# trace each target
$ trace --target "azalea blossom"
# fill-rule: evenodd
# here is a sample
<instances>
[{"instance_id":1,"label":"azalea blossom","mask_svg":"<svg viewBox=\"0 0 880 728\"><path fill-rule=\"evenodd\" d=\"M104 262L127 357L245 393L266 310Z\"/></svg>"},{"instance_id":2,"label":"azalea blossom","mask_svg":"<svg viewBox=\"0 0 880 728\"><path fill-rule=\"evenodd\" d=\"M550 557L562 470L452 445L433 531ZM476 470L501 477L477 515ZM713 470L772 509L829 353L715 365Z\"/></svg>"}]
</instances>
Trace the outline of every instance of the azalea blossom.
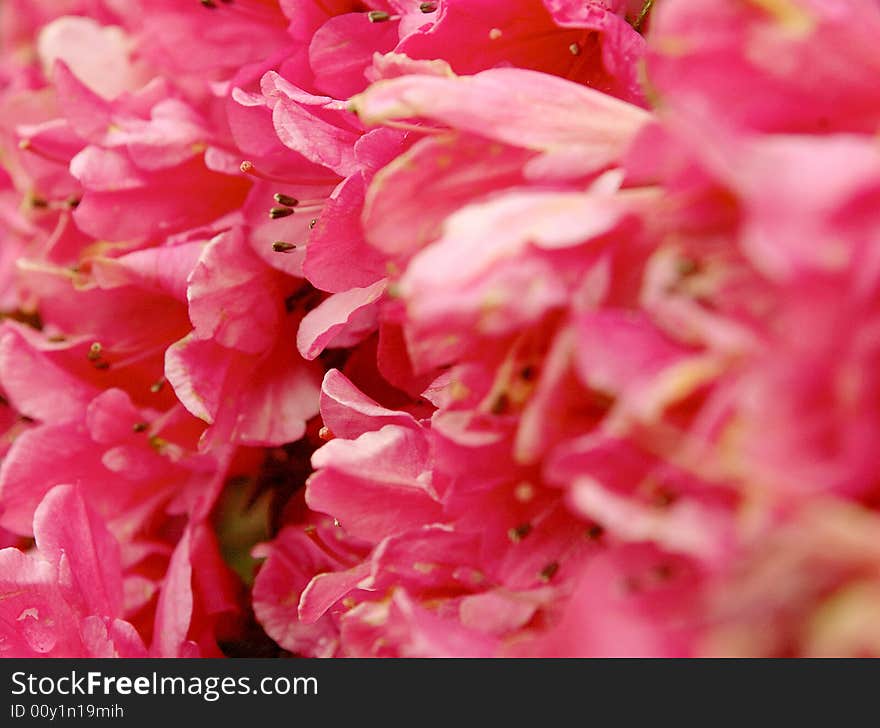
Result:
<instances>
[{"instance_id":1,"label":"azalea blossom","mask_svg":"<svg viewBox=\"0 0 880 728\"><path fill-rule=\"evenodd\" d=\"M880 654L877 441L880 430L880 312L878 90L880 7L872 0L507 0L226 0L220 1L8 0L0 12L0 654L11 657L146 657L285 656L334 657L841 656Z\"/></svg>"}]
</instances>

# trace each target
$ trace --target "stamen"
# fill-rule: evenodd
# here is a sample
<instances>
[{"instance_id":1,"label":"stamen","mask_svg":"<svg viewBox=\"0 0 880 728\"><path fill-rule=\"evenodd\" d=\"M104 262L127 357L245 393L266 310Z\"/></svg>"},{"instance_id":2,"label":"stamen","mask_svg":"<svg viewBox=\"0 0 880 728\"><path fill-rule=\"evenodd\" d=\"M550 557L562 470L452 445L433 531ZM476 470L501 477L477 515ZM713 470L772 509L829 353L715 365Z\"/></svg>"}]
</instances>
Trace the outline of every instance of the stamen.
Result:
<instances>
[{"instance_id":1,"label":"stamen","mask_svg":"<svg viewBox=\"0 0 880 728\"><path fill-rule=\"evenodd\" d=\"M586 535L589 540L596 541L600 539L604 533L604 529L598 524L593 524L586 529Z\"/></svg>"},{"instance_id":2,"label":"stamen","mask_svg":"<svg viewBox=\"0 0 880 728\"><path fill-rule=\"evenodd\" d=\"M150 391L153 393L157 393L161 391L164 387L166 380L164 377L162 377L150 386Z\"/></svg>"},{"instance_id":3,"label":"stamen","mask_svg":"<svg viewBox=\"0 0 880 728\"><path fill-rule=\"evenodd\" d=\"M54 200L49 200L43 197L34 194L26 200L32 208L41 210L48 209L66 211L77 208L81 202L80 198L73 196L62 201Z\"/></svg>"},{"instance_id":4,"label":"stamen","mask_svg":"<svg viewBox=\"0 0 880 728\"><path fill-rule=\"evenodd\" d=\"M386 22L391 18L390 14L384 11L374 10L367 13L369 22L373 23Z\"/></svg>"},{"instance_id":5,"label":"stamen","mask_svg":"<svg viewBox=\"0 0 880 728\"><path fill-rule=\"evenodd\" d=\"M98 360L100 361L95 361L93 365L95 369L102 370L106 370L110 368L110 363L105 360Z\"/></svg>"},{"instance_id":6,"label":"stamen","mask_svg":"<svg viewBox=\"0 0 880 728\"><path fill-rule=\"evenodd\" d=\"M136 433L141 433L147 430L149 426L147 422L138 422L133 425L133 431Z\"/></svg>"},{"instance_id":7,"label":"stamen","mask_svg":"<svg viewBox=\"0 0 880 728\"><path fill-rule=\"evenodd\" d=\"M305 535L322 551L334 560L353 565L353 558L341 555L337 552L328 544L323 540L314 525L307 525L304 529Z\"/></svg>"},{"instance_id":8,"label":"stamen","mask_svg":"<svg viewBox=\"0 0 880 728\"><path fill-rule=\"evenodd\" d=\"M646 0L639 14L633 23L633 27L636 31L640 31L643 24L654 3L654 0Z\"/></svg>"},{"instance_id":9,"label":"stamen","mask_svg":"<svg viewBox=\"0 0 880 728\"><path fill-rule=\"evenodd\" d=\"M297 200L296 209L297 212L314 209L322 209L326 203L328 198L315 198L313 199L307 199Z\"/></svg>"},{"instance_id":10,"label":"stamen","mask_svg":"<svg viewBox=\"0 0 880 728\"><path fill-rule=\"evenodd\" d=\"M96 361L101 358L103 349L102 345L98 341L91 344L87 357L91 361Z\"/></svg>"},{"instance_id":11,"label":"stamen","mask_svg":"<svg viewBox=\"0 0 880 728\"><path fill-rule=\"evenodd\" d=\"M158 354L166 348L164 344L161 344L154 347L139 351L124 359L114 362L114 368L118 369L128 367Z\"/></svg>"},{"instance_id":12,"label":"stamen","mask_svg":"<svg viewBox=\"0 0 880 728\"><path fill-rule=\"evenodd\" d=\"M450 130L434 127L430 127L403 121L391 119L383 121L384 126L399 129L403 131L410 131L425 134L442 134L447 132Z\"/></svg>"},{"instance_id":13,"label":"stamen","mask_svg":"<svg viewBox=\"0 0 880 728\"><path fill-rule=\"evenodd\" d=\"M202 6L207 9L216 9L217 7L216 3L211 0L199 0Z\"/></svg>"},{"instance_id":14,"label":"stamen","mask_svg":"<svg viewBox=\"0 0 880 728\"><path fill-rule=\"evenodd\" d=\"M67 166L69 164L69 160L47 151L47 150L36 147L30 139L23 139L19 141L18 147L22 150L27 151L43 158L49 161Z\"/></svg>"},{"instance_id":15,"label":"stamen","mask_svg":"<svg viewBox=\"0 0 880 728\"><path fill-rule=\"evenodd\" d=\"M273 197L277 203L284 206L291 207L295 207L299 204L299 200L291 196L281 193L275 193Z\"/></svg>"},{"instance_id":16,"label":"stamen","mask_svg":"<svg viewBox=\"0 0 880 728\"><path fill-rule=\"evenodd\" d=\"M168 424L181 414L184 410L183 405L178 402L164 413L152 421L149 427L150 434L154 436L162 432Z\"/></svg>"},{"instance_id":17,"label":"stamen","mask_svg":"<svg viewBox=\"0 0 880 728\"><path fill-rule=\"evenodd\" d=\"M310 230L314 228L317 223L317 218L312 218L309 223L308 226Z\"/></svg>"},{"instance_id":18,"label":"stamen","mask_svg":"<svg viewBox=\"0 0 880 728\"><path fill-rule=\"evenodd\" d=\"M699 265L693 258L682 258L677 261L677 266L678 272L681 277L687 277L692 275L699 270Z\"/></svg>"},{"instance_id":19,"label":"stamen","mask_svg":"<svg viewBox=\"0 0 880 728\"><path fill-rule=\"evenodd\" d=\"M532 530L532 525L528 523L524 523L508 530L508 537L512 542L517 543L527 536Z\"/></svg>"},{"instance_id":20,"label":"stamen","mask_svg":"<svg viewBox=\"0 0 880 728\"><path fill-rule=\"evenodd\" d=\"M437 9L437 2L422 2L419 7L419 10L423 13L434 13Z\"/></svg>"},{"instance_id":21,"label":"stamen","mask_svg":"<svg viewBox=\"0 0 880 728\"><path fill-rule=\"evenodd\" d=\"M275 241L272 245L273 251L283 253L296 249L297 246L295 244L282 241Z\"/></svg>"},{"instance_id":22,"label":"stamen","mask_svg":"<svg viewBox=\"0 0 880 728\"><path fill-rule=\"evenodd\" d=\"M490 412L494 415L502 415L509 409L509 398L507 394L501 391L494 399L490 405Z\"/></svg>"},{"instance_id":23,"label":"stamen","mask_svg":"<svg viewBox=\"0 0 880 728\"><path fill-rule=\"evenodd\" d=\"M249 19L261 22L274 22L276 19L271 10L260 4L255 7L246 7L241 1L233 5L233 0L220 0L223 4L227 6L227 10Z\"/></svg>"},{"instance_id":24,"label":"stamen","mask_svg":"<svg viewBox=\"0 0 880 728\"><path fill-rule=\"evenodd\" d=\"M571 43L568 48L570 52L574 57L580 55L581 50L578 43Z\"/></svg>"},{"instance_id":25,"label":"stamen","mask_svg":"<svg viewBox=\"0 0 880 728\"><path fill-rule=\"evenodd\" d=\"M559 567L558 562L551 562L544 567L541 571L539 575L539 579L545 583L549 582L558 571Z\"/></svg>"},{"instance_id":26,"label":"stamen","mask_svg":"<svg viewBox=\"0 0 880 728\"><path fill-rule=\"evenodd\" d=\"M272 219L278 219L286 217L294 214L294 209L287 207L274 207L269 210L269 217Z\"/></svg>"},{"instance_id":27,"label":"stamen","mask_svg":"<svg viewBox=\"0 0 880 728\"><path fill-rule=\"evenodd\" d=\"M242 173L264 180L284 184L315 185L336 185L342 178L337 176L321 178L287 178L263 172L256 168L253 162L246 160L241 163L240 168Z\"/></svg>"},{"instance_id":28,"label":"stamen","mask_svg":"<svg viewBox=\"0 0 880 728\"><path fill-rule=\"evenodd\" d=\"M322 426L319 431L318 435L321 440L327 441L331 440L335 437L332 432L328 427Z\"/></svg>"},{"instance_id":29,"label":"stamen","mask_svg":"<svg viewBox=\"0 0 880 728\"><path fill-rule=\"evenodd\" d=\"M536 493L535 488L532 484L526 481L523 481L516 486L514 490L514 496L520 503L526 503L530 501L534 498Z\"/></svg>"},{"instance_id":30,"label":"stamen","mask_svg":"<svg viewBox=\"0 0 880 728\"><path fill-rule=\"evenodd\" d=\"M668 507L674 503L677 498L676 494L663 487L656 487L650 495L651 502L655 507L663 509Z\"/></svg>"}]
</instances>

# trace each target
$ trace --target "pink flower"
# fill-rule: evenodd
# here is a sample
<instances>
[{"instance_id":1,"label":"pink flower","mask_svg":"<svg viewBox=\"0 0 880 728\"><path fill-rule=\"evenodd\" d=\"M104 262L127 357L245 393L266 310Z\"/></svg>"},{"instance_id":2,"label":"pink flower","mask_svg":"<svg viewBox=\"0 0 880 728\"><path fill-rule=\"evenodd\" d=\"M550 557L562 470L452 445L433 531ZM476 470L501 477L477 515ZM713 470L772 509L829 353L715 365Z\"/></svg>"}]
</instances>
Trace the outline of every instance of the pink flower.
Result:
<instances>
[{"instance_id":1,"label":"pink flower","mask_svg":"<svg viewBox=\"0 0 880 728\"><path fill-rule=\"evenodd\" d=\"M187 281L186 292L193 331L166 351L165 374L181 402L191 413L212 425L205 436L207 445L216 446L229 441L252 445L274 445L297 440L304 434L306 421L316 413L317 373L307 364L297 360L294 346L296 282L280 274L257 258L245 240L243 230L237 228L217 236L205 246Z\"/></svg>"},{"instance_id":2,"label":"pink flower","mask_svg":"<svg viewBox=\"0 0 880 728\"><path fill-rule=\"evenodd\" d=\"M321 657L815 655L878 653L876 568L878 300L877 6L872 0L723 2L615 0L368 0L277 0L109 2L10 0L0 10L0 518L2 572L0 650L12 655L179 657L286 653Z\"/></svg>"},{"instance_id":3,"label":"pink flower","mask_svg":"<svg viewBox=\"0 0 880 728\"><path fill-rule=\"evenodd\" d=\"M7 657L145 657L147 651L133 626L120 618L123 594L118 545L97 515L88 508L74 487L60 484L47 494L34 515L35 552L25 553L10 547L0 551L2 566L2 629L0 633L0 651Z\"/></svg>"},{"instance_id":4,"label":"pink flower","mask_svg":"<svg viewBox=\"0 0 880 728\"><path fill-rule=\"evenodd\" d=\"M665 102L680 112L699 117L722 128L728 126L762 131L822 134L839 131L869 132L877 127L877 87L870 80L878 58L872 39L880 23L880 11L870 0L849 0L831 4L815 0L796 2L789 0L733 4L718 0L695 6L682 0L675 0L659 8L651 28L650 82L657 87ZM719 71L726 81L718 83Z\"/></svg>"}]
</instances>

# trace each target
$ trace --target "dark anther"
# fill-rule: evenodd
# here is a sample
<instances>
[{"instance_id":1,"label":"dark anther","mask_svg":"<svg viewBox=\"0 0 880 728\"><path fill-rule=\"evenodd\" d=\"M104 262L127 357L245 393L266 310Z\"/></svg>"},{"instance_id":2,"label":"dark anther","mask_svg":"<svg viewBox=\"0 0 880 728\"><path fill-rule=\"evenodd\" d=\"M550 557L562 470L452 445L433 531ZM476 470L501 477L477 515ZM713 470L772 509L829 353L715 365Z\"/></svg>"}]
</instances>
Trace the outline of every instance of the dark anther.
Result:
<instances>
[{"instance_id":1,"label":"dark anther","mask_svg":"<svg viewBox=\"0 0 880 728\"><path fill-rule=\"evenodd\" d=\"M431 13L437 10L437 2L422 2L419 7L420 11L423 13Z\"/></svg>"},{"instance_id":2,"label":"dark anther","mask_svg":"<svg viewBox=\"0 0 880 728\"><path fill-rule=\"evenodd\" d=\"M604 533L604 529L598 524L593 524L587 528L586 533L587 538L591 540L596 541L600 539Z\"/></svg>"},{"instance_id":3,"label":"dark anther","mask_svg":"<svg viewBox=\"0 0 880 728\"><path fill-rule=\"evenodd\" d=\"M494 398L490 406L490 412L495 415L501 415L505 413L509 406L509 398L507 394L502 392Z\"/></svg>"},{"instance_id":4,"label":"dark anther","mask_svg":"<svg viewBox=\"0 0 880 728\"><path fill-rule=\"evenodd\" d=\"M310 220L308 225L309 229L313 229L317 223L317 218L314 218Z\"/></svg>"},{"instance_id":5,"label":"dark anther","mask_svg":"<svg viewBox=\"0 0 880 728\"><path fill-rule=\"evenodd\" d=\"M520 541L528 535L532 530L532 525L528 523L524 523L508 530L508 538L515 543Z\"/></svg>"},{"instance_id":6,"label":"dark anther","mask_svg":"<svg viewBox=\"0 0 880 728\"><path fill-rule=\"evenodd\" d=\"M11 311L0 311L0 320L9 319L23 324L37 330L43 330L43 322L38 312L21 309Z\"/></svg>"},{"instance_id":7,"label":"dark anther","mask_svg":"<svg viewBox=\"0 0 880 728\"><path fill-rule=\"evenodd\" d=\"M520 376L523 380L527 381L531 381L536 377L537 371L535 367L531 365L526 365L520 372Z\"/></svg>"},{"instance_id":8,"label":"dark anther","mask_svg":"<svg viewBox=\"0 0 880 728\"><path fill-rule=\"evenodd\" d=\"M274 207L269 210L269 217L272 219L277 219L286 217L294 214L294 210L289 207Z\"/></svg>"},{"instance_id":9,"label":"dark anther","mask_svg":"<svg viewBox=\"0 0 880 728\"><path fill-rule=\"evenodd\" d=\"M49 207L49 201L41 197L33 196L30 201L32 207L41 209Z\"/></svg>"},{"instance_id":10,"label":"dark anther","mask_svg":"<svg viewBox=\"0 0 880 728\"><path fill-rule=\"evenodd\" d=\"M99 370L106 370L110 368L110 363L104 360L94 361L94 367Z\"/></svg>"},{"instance_id":11,"label":"dark anther","mask_svg":"<svg viewBox=\"0 0 880 728\"><path fill-rule=\"evenodd\" d=\"M278 252L284 253L293 250L297 247L295 244L282 241L275 241L272 245L273 251Z\"/></svg>"},{"instance_id":12,"label":"dark anther","mask_svg":"<svg viewBox=\"0 0 880 728\"><path fill-rule=\"evenodd\" d=\"M289 207L294 207L298 205L299 201L295 198L291 196L281 193L275 193L273 197L274 197L275 201L281 205Z\"/></svg>"},{"instance_id":13,"label":"dark anther","mask_svg":"<svg viewBox=\"0 0 880 728\"><path fill-rule=\"evenodd\" d=\"M384 11L375 10L368 13L368 18L371 23L385 22L390 19L390 14Z\"/></svg>"},{"instance_id":14,"label":"dark anther","mask_svg":"<svg viewBox=\"0 0 880 728\"><path fill-rule=\"evenodd\" d=\"M544 582L549 582L558 571L559 567L558 562L551 562L544 567L541 571L539 575L540 580Z\"/></svg>"},{"instance_id":15,"label":"dark anther","mask_svg":"<svg viewBox=\"0 0 880 728\"><path fill-rule=\"evenodd\" d=\"M667 489L659 486L651 495L651 500L654 505L659 508L664 508L673 504L677 498L676 494Z\"/></svg>"},{"instance_id":16,"label":"dark anther","mask_svg":"<svg viewBox=\"0 0 880 728\"><path fill-rule=\"evenodd\" d=\"M209 9L216 9L217 7L216 3L211 0L200 0L201 5L206 8Z\"/></svg>"},{"instance_id":17,"label":"dark anther","mask_svg":"<svg viewBox=\"0 0 880 728\"><path fill-rule=\"evenodd\" d=\"M66 203L71 209L75 209L80 205L81 199L77 197L71 197L66 200Z\"/></svg>"},{"instance_id":18,"label":"dark anther","mask_svg":"<svg viewBox=\"0 0 880 728\"><path fill-rule=\"evenodd\" d=\"M615 402L614 397L604 392L597 390L589 390L587 396L590 406L595 409L604 412L610 409Z\"/></svg>"},{"instance_id":19,"label":"dark anther","mask_svg":"<svg viewBox=\"0 0 880 728\"><path fill-rule=\"evenodd\" d=\"M144 422L138 422L133 425L133 431L136 433L142 433L148 429L148 423Z\"/></svg>"},{"instance_id":20,"label":"dark anther","mask_svg":"<svg viewBox=\"0 0 880 728\"><path fill-rule=\"evenodd\" d=\"M680 276L685 277L695 274L700 269L698 264L693 258L682 258L678 260L677 265L678 272Z\"/></svg>"}]
</instances>

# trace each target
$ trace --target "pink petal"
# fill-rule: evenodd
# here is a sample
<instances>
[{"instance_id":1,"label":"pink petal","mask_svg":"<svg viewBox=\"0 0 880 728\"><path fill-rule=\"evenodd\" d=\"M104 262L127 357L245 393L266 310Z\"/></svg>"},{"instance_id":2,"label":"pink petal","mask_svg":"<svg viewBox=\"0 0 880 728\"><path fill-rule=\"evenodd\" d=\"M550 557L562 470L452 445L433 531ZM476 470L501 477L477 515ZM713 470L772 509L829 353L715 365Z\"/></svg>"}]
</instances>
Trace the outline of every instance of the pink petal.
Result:
<instances>
[{"instance_id":1,"label":"pink petal","mask_svg":"<svg viewBox=\"0 0 880 728\"><path fill-rule=\"evenodd\" d=\"M548 151L559 148L587 146L607 160L625 150L635 135L652 117L640 108L588 88L551 76L527 70L499 68L464 77L410 76L379 82L351 100L362 122L376 124L391 119L425 118L447 124L458 129L537 151Z\"/></svg>"},{"instance_id":2,"label":"pink petal","mask_svg":"<svg viewBox=\"0 0 880 728\"><path fill-rule=\"evenodd\" d=\"M122 602L122 586L118 544L97 514L87 507L79 490L73 486L63 485L50 490L35 511L33 527L37 547L43 557L58 569L59 582L71 604L76 606L82 613L108 616L119 615Z\"/></svg>"},{"instance_id":3,"label":"pink petal","mask_svg":"<svg viewBox=\"0 0 880 728\"><path fill-rule=\"evenodd\" d=\"M327 372L324 378L321 390L320 410L324 422L334 435L342 438L353 439L368 431L378 429L387 424L415 425L415 420L410 414L386 409L362 393L340 372L334 369Z\"/></svg>"},{"instance_id":4,"label":"pink petal","mask_svg":"<svg viewBox=\"0 0 880 728\"><path fill-rule=\"evenodd\" d=\"M345 329L365 319L365 314L369 314L375 308L374 304L384 293L387 284L386 280L381 280L366 288L353 288L347 291L332 295L304 317L297 332L297 348L306 360L313 360L327 347L333 345L334 341ZM375 324L375 315L366 319L366 330L372 329Z\"/></svg>"}]
</instances>

